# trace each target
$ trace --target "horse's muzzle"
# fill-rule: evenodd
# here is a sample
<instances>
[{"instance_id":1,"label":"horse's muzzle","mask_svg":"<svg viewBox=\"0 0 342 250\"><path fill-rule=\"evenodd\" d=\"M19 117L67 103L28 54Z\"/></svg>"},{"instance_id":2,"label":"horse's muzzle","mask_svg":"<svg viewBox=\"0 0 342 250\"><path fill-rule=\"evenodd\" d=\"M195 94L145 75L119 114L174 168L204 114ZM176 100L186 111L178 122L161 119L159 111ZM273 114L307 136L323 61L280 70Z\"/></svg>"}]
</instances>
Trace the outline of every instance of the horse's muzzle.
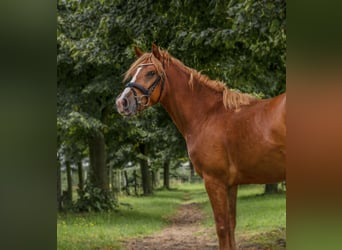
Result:
<instances>
[{"instance_id":1,"label":"horse's muzzle","mask_svg":"<svg viewBox=\"0 0 342 250\"><path fill-rule=\"evenodd\" d=\"M119 113L124 116L130 116L134 115L137 111L137 107L136 104L135 99L129 88L126 88L116 99L116 106L118 113Z\"/></svg>"}]
</instances>

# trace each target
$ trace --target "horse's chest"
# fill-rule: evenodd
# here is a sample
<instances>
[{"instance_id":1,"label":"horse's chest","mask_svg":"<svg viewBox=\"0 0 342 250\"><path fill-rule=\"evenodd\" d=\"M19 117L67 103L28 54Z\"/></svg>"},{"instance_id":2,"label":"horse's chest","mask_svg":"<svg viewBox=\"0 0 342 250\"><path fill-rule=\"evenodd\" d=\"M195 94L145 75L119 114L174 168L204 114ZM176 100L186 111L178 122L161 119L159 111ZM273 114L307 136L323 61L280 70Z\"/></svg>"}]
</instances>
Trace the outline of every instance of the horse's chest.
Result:
<instances>
[{"instance_id":1,"label":"horse's chest","mask_svg":"<svg viewBox=\"0 0 342 250\"><path fill-rule=\"evenodd\" d=\"M206 137L202 136L195 137L189 136L186 138L187 146L189 157L195 167L198 174L201 175L205 172L207 173L213 170L223 173L225 171L227 171L227 158L226 151L222 142L213 136Z\"/></svg>"}]
</instances>

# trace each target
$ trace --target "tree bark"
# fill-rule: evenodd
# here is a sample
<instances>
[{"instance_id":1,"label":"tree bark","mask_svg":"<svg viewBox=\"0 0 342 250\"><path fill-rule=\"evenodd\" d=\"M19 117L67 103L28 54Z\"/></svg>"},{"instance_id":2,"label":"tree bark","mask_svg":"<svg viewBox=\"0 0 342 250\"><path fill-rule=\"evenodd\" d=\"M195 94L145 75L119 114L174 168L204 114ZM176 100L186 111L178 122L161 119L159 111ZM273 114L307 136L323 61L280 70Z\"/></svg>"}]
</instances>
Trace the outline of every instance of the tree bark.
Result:
<instances>
[{"instance_id":1,"label":"tree bark","mask_svg":"<svg viewBox=\"0 0 342 250\"><path fill-rule=\"evenodd\" d=\"M61 165L59 160L57 156L57 208L60 213L62 210L62 198L61 181Z\"/></svg>"},{"instance_id":2,"label":"tree bark","mask_svg":"<svg viewBox=\"0 0 342 250\"><path fill-rule=\"evenodd\" d=\"M156 171L155 170L151 170L152 185L152 188L155 189L157 185L156 182Z\"/></svg>"},{"instance_id":3,"label":"tree bark","mask_svg":"<svg viewBox=\"0 0 342 250\"><path fill-rule=\"evenodd\" d=\"M72 180L72 176L71 165L69 160L68 160L65 162L66 166L67 182L67 194L66 201L71 203L72 201L72 187L73 183Z\"/></svg>"},{"instance_id":4,"label":"tree bark","mask_svg":"<svg viewBox=\"0 0 342 250\"><path fill-rule=\"evenodd\" d=\"M138 196L138 189L137 174L135 169L133 172L134 184L134 188L135 196Z\"/></svg>"},{"instance_id":5,"label":"tree bark","mask_svg":"<svg viewBox=\"0 0 342 250\"><path fill-rule=\"evenodd\" d=\"M273 193L277 193L279 192L278 187L278 183L275 183L271 184L265 184L265 189L264 193L267 194Z\"/></svg>"},{"instance_id":6,"label":"tree bark","mask_svg":"<svg viewBox=\"0 0 342 250\"><path fill-rule=\"evenodd\" d=\"M83 170L82 161L80 161L82 160L78 161L77 166L78 164L78 189L81 191L85 190L84 189L84 174Z\"/></svg>"},{"instance_id":7,"label":"tree bark","mask_svg":"<svg viewBox=\"0 0 342 250\"><path fill-rule=\"evenodd\" d=\"M163 187L167 189L170 189L170 164L169 160L166 160L163 164Z\"/></svg>"},{"instance_id":8,"label":"tree bark","mask_svg":"<svg viewBox=\"0 0 342 250\"><path fill-rule=\"evenodd\" d=\"M158 170L154 170L154 188L156 188L160 186L160 168L156 169Z\"/></svg>"},{"instance_id":9,"label":"tree bark","mask_svg":"<svg viewBox=\"0 0 342 250\"><path fill-rule=\"evenodd\" d=\"M190 181L191 183L194 179L194 176L195 174L193 165L191 161L189 161L190 173Z\"/></svg>"},{"instance_id":10,"label":"tree bark","mask_svg":"<svg viewBox=\"0 0 342 250\"><path fill-rule=\"evenodd\" d=\"M129 185L129 181L127 172L128 171L124 170L125 184L125 188L127 196L128 195L130 195Z\"/></svg>"},{"instance_id":11,"label":"tree bark","mask_svg":"<svg viewBox=\"0 0 342 250\"><path fill-rule=\"evenodd\" d=\"M151 195L153 192L152 183L152 179L151 172L149 168L147 159L140 159L141 174L142 178L143 195ZM146 156L147 154L147 149L146 145L142 143L139 146L140 153Z\"/></svg>"},{"instance_id":12,"label":"tree bark","mask_svg":"<svg viewBox=\"0 0 342 250\"><path fill-rule=\"evenodd\" d=\"M108 173L106 165L106 161L105 142L103 133L101 131L97 131L97 133L89 138L89 153L90 159L91 173L90 180L94 187L100 188L101 190L105 191L109 191L109 182Z\"/></svg>"},{"instance_id":13,"label":"tree bark","mask_svg":"<svg viewBox=\"0 0 342 250\"><path fill-rule=\"evenodd\" d=\"M121 170L117 169L115 171L111 171L112 173L112 191L114 191L114 193L119 194L121 193Z\"/></svg>"}]
</instances>

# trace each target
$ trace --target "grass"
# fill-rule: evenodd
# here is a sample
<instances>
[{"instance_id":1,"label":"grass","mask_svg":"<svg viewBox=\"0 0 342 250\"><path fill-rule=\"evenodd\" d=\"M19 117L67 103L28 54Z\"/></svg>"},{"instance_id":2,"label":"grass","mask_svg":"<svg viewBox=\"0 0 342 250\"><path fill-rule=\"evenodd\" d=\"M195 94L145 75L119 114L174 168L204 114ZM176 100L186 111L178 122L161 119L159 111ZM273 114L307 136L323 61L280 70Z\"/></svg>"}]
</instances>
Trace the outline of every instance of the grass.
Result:
<instances>
[{"instance_id":1,"label":"grass","mask_svg":"<svg viewBox=\"0 0 342 250\"><path fill-rule=\"evenodd\" d=\"M128 205L122 205L118 212L89 213L85 214L75 214L71 213L65 214L58 214L57 221L57 249L120 249L120 241L127 238L147 235L159 230L167 225L166 216L171 215L181 203L184 193L179 190L172 190L170 191L158 191L155 196L145 197L119 197L120 202Z\"/></svg>"},{"instance_id":2,"label":"grass","mask_svg":"<svg viewBox=\"0 0 342 250\"><path fill-rule=\"evenodd\" d=\"M263 195L264 189L264 185L245 185L239 187L238 193L237 210L237 216L236 239L242 244L247 244L246 246L248 249L248 244L253 245L261 245L270 249L284 249L279 246L277 242L280 239L286 239L286 193ZM201 223L205 227L215 227L211 205L208 201L207 195L203 185L192 185L183 187L190 192L191 198L191 202L196 202L200 203L203 210L206 215L206 219Z\"/></svg>"},{"instance_id":3,"label":"grass","mask_svg":"<svg viewBox=\"0 0 342 250\"><path fill-rule=\"evenodd\" d=\"M248 233L249 234L259 233L259 232L278 229L279 227L284 228L286 227L286 193L263 195L264 189L264 185L241 185L238 190L237 213L237 225L236 232L242 234ZM191 198L189 202L193 202L200 203L206 215L206 219L203 221L203 225L207 227L214 226L214 223L212 209L210 204L203 184L193 184L189 185L183 185L182 189L190 193Z\"/></svg>"},{"instance_id":4,"label":"grass","mask_svg":"<svg viewBox=\"0 0 342 250\"><path fill-rule=\"evenodd\" d=\"M272 230L286 227L286 193L278 194L273 194L263 195L263 185L249 185L247 186L241 186L239 189L238 201L237 206L237 232L244 233L254 233L262 231L268 231Z\"/></svg>"},{"instance_id":5,"label":"grass","mask_svg":"<svg viewBox=\"0 0 342 250\"><path fill-rule=\"evenodd\" d=\"M178 206L182 203L200 203L206 216L202 224L205 227L213 227L214 224L211 207L205 190L203 184L183 184L174 190L168 191L162 190L156 192L154 196L148 197L128 197L124 196L119 198L120 203L129 204L121 206L118 212L79 214L67 213L69 214L58 214L57 221L57 249L76 249L121 249L120 244L121 241L129 238L148 235L160 230L168 224L166 218L175 212ZM251 236L267 232L271 232L280 228L285 228L286 219L285 204L285 194L263 195L263 185L240 186L238 194L237 221L236 234L244 237L247 235ZM263 236L257 239L263 241Z\"/></svg>"}]
</instances>

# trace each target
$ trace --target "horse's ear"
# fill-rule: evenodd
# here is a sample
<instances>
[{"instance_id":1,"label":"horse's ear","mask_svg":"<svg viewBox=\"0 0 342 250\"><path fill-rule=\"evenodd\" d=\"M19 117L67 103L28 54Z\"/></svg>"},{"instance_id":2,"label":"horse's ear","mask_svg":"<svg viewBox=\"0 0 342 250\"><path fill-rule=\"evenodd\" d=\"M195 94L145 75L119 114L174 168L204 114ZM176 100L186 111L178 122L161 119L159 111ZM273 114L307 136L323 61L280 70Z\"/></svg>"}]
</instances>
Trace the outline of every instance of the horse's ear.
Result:
<instances>
[{"instance_id":1,"label":"horse's ear","mask_svg":"<svg viewBox=\"0 0 342 250\"><path fill-rule=\"evenodd\" d=\"M152 54L159 60L161 60L161 55L159 47L155 44L153 42L152 47Z\"/></svg>"},{"instance_id":2,"label":"horse's ear","mask_svg":"<svg viewBox=\"0 0 342 250\"><path fill-rule=\"evenodd\" d=\"M134 50L136 55L138 58L142 56L143 54L142 50L139 48L135 46L134 45Z\"/></svg>"}]
</instances>

